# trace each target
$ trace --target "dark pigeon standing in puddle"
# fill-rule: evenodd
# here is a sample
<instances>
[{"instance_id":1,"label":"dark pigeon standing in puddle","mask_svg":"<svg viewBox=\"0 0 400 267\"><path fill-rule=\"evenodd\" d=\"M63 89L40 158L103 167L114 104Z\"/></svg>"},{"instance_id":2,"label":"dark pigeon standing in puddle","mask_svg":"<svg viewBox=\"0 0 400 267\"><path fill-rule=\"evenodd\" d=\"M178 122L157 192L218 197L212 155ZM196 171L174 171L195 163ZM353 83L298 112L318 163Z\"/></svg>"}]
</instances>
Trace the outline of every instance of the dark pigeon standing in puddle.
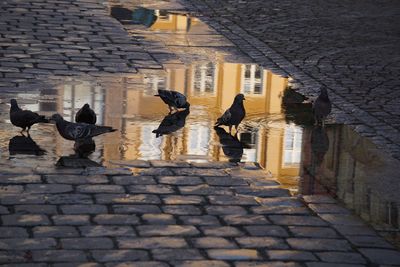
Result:
<instances>
[{"instance_id":1,"label":"dark pigeon standing in puddle","mask_svg":"<svg viewBox=\"0 0 400 267\"><path fill-rule=\"evenodd\" d=\"M175 91L165 90L159 89L157 95L154 96L159 96L168 106L171 114L174 108L176 110L183 108L187 109L190 107L190 103L187 100L186 96L181 93Z\"/></svg>"},{"instance_id":2,"label":"dark pigeon standing in puddle","mask_svg":"<svg viewBox=\"0 0 400 267\"><path fill-rule=\"evenodd\" d=\"M29 132L31 126L37 123L46 123L49 121L43 116L29 110L22 110L18 105L16 100L15 99L11 99L10 104L11 102L10 113L10 120L12 124L23 129L21 130Z\"/></svg>"},{"instance_id":3,"label":"dark pigeon standing in puddle","mask_svg":"<svg viewBox=\"0 0 400 267\"><path fill-rule=\"evenodd\" d=\"M75 120L77 123L81 123L96 124L96 114L90 107L87 103L76 113Z\"/></svg>"},{"instance_id":4,"label":"dark pigeon standing in puddle","mask_svg":"<svg viewBox=\"0 0 400 267\"><path fill-rule=\"evenodd\" d=\"M315 101L313 105L313 112L316 123L318 125L322 124L324 127L324 121L326 117L330 114L332 105L330 100L328 96L327 89L323 87L320 94Z\"/></svg>"},{"instance_id":5,"label":"dark pigeon standing in puddle","mask_svg":"<svg viewBox=\"0 0 400 267\"><path fill-rule=\"evenodd\" d=\"M184 127L186 121L186 117L189 115L190 111L189 109L184 109L186 110L176 112L172 114L168 114L167 117L166 115L160 124L157 129L156 129L151 132L156 134L156 138L165 134L169 134L174 132Z\"/></svg>"},{"instance_id":6,"label":"dark pigeon standing in puddle","mask_svg":"<svg viewBox=\"0 0 400 267\"><path fill-rule=\"evenodd\" d=\"M69 122L63 119L63 117L59 114L52 114L51 120L56 122L57 129L62 137L68 140L74 140L74 141L82 139L86 139L106 133L117 131L111 127L105 126L100 126L84 123L75 123Z\"/></svg>"},{"instance_id":7,"label":"dark pigeon standing in puddle","mask_svg":"<svg viewBox=\"0 0 400 267\"><path fill-rule=\"evenodd\" d=\"M227 109L221 117L217 119L215 126L225 125L229 127L229 133L231 133L231 130L232 126L235 126L236 132L237 134L237 130L239 125L245 116L246 112L243 104L243 100L245 100L245 98L243 94L240 94L236 95L233 103L230 108Z\"/></svg>"}]
</instances>

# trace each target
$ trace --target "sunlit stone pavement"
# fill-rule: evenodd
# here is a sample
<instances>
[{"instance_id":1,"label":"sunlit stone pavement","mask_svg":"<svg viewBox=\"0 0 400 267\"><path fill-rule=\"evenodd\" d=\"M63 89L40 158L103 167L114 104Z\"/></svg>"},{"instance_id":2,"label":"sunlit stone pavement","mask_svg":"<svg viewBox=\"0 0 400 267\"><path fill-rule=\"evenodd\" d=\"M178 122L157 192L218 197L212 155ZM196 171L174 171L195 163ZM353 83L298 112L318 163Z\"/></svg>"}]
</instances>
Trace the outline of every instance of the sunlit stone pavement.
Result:
<instances>
[{"instance_id":1,"label":"sunlit stone pavement","mask_svg":"<svg viewBox=\"0 0 400 267\"><path fill-rule=\"evenodd\" d=\"M25 168L3 169L0 181L0 212L1 216L0 237L0 262L6 266L340 266L358 266L397 265L400 261L400 253L360 220L327 196L292 197L267 173L250 164L236 166L229 163L193 163L166 161L129 161L130 169L120 168L110 169L93 167L85 169Z\"/></svg>"}]
</instances>

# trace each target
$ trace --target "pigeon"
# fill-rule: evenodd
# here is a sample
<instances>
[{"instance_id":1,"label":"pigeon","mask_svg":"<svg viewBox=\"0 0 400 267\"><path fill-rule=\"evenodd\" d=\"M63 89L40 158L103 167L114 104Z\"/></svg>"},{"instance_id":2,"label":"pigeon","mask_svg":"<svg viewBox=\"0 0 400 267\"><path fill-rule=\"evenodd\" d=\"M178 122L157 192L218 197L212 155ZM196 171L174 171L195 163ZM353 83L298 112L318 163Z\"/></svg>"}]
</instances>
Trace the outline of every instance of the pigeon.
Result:
<instances>
[{"instance_id":1,"label":"pigeon","mask_svg":"<svg viewBox=\"0 0 400 267\"><path fill-rule=\"evenodd\" d=\"M96 146L94 141L92 138L89 138L85 139L75 140L74 147L75 155L79 157L80 158L86 158L95 151Z\"/></svg>"},{"instance_id":2,"label":"pigeon","mask_svg":"<svg viewBox=\"0 0 400 267\"><path fill-rule=\"evenodd\" d=\"M101 134L112 132L117 131L111 127L105 126L100 126L84 123L75 123L69 122L63 119L63 117L59 114L52 114L51 120L56 122L57 129L61 136L66 139L75 141L82 139L88 139Z\"/></svg>"},{"instance_id":3,"label":"pigeon","mask_svg":"<svg viewBox=\"0 0 400 267\"><path fill-rule=\"evenodd\" d=\"M319 125L315 126L314 126L311 132L311 138L310 140L311 144L311 148L312 154L314 158L314 163L318 166L322 163L325 155L329 149L329 139L327 133L325 129Z\"/></svg>"},{"instance_id":4,"label":"pigeon","mask_svg":"<svg viewBox=\"0 0 400 267\"><path fill-rule=\"evenodd\" d=\"M165 134L169 134L174 132L184 127L186 121L186 117L188 116L190 112L189 109L184 109L186 110L176 112L172 114L170 114L164 117L157 129L151 132L156 134L156 138Z\"/></svg>"},{"instance_id":5,"label":"pigeon","mask_svg":"<svg viewBox=\"0 0 400 267\"><path fill-rule=\"evenodd\" d=\"M29 110L22 110L18 105L16 100L15 99L11 99L10 118L12 124L23 129L21 130L29 132L30 128L33 124L40 123L40 122L47 123L49 122L45 117Z\"/></svg>"},{"instance_id":6,"label":"pigeon","mask_svg":"<svg viewBox=\"0 0 400 267\"><path fill-rule=\"evenodd\" d=\"M323 87L320 94L317 98L313 104L313 112L315 120L317 125L322 124L324 127L324 119L330 114L332 105L328 96L327 89Z\"/></svg>"},{"instance_id":7,"label":"pigeon","mask_svg":"<svg viewBox=\"0 0 400 267\"><path fill-rule=\"evenodd\" d=\"M231 129L234 125L237 133L237 131L238 127L241 122L245 116L245 109L243 104L243 100L245 100L245 98L243 94L239 94L237 95L236 95L233 103L229 109L227 109L221 117L216 120L218 121L214 124L217 126L224 125L229 126L229 133L231 133Z\"/></svg>"},{"instance_id":8,"label":"pigeon","mask_svg":"<svg viewBox=\"0 0 400 267\"><path fill-rule=\"evenodd\" d=\"M159 96L169 107L170 113L172 113L173 109L178 110L179 108L183 108L187 109L190 107L190 103L187 100L186 96L181 93L175 91L165 90L159 89L157 95L154 96Z\"/></svg>"},{"instance_id":9,"label":"pigeon","mask_svg":"<svg viewBox=\"0 0 400 267\"><path fill-rule=\"evenodd\" d=\"M75 122L80 123L96 124L96 113L90 108L89 104L86 103L76 114L75 118Z\"/></svg>"},{"instance_id":10,"label":"pigeon","mask_svg":"<svg viewBox=\"0 0 400 267\"><path fill-rule=\"evenodd\" d=\"M238 135L233 136L225 131L223 128L219 127L214 127L215 130L219 138L222 149L226 157L228 157L230 162L240 162L241 159L243 155L243 145L239 140L237 136Z\"/></svg>"}]
</instances>

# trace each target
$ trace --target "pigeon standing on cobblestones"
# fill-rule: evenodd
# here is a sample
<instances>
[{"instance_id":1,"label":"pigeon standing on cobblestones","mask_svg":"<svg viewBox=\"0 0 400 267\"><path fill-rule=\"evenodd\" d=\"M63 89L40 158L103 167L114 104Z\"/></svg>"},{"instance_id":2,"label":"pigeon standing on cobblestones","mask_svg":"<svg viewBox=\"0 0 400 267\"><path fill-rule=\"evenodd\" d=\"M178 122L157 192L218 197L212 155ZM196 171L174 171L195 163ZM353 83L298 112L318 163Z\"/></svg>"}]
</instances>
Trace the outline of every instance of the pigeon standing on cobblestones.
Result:
<instances>
[{"instance_id":1,"label":"pigeon standing on cobblestones","mask_svg":"<svg viewBox=\"0 0 400 267\"><path fill-rule=\"evenodd\" d=\"M245 100L245 98L243 94L240 94L236 95L233 103L229 109L227 109L221 117L217 119L215 126L225 125L229 127L229 133L231 133L231 130L232 126L235 126L236 132L237 134L237 130L239 125L245 116L246 112L243 104L243 100Z\"/></svg>"},{"instance_id":2,"label":"pigeon standing on cobblestones","mask_svg":"<svg viewBox=\"0 0 400 267\"><path fill-rule=\"evenodd\" d=\"M24 132L27 128L27 132L29 132L30 128L33 124L40 123L40 122L47 123L48 121L45 117L29 110L22 110L18 105L16 100L15 99L11 99L10 104L11 102L10 113L10 120L12 124L18 127L21 127Z\"/></svg>"},{"instance_id":3,"label":"pigeon standing on cobblestones","mask_svg":"<svg viewBox=\"0 0 400 267\"><path fill-rule=\"evenodd\" d=\"M90 107L87 103L76 113L75 120L78 123L82 123L95 124L96 122L96 114Z\"/></svg>"},{"instance_id":4,"label":"pigeon standing on cobblestones","mask_svg":"<svg viewBox=\"0 0 400 267\"><path fill-rule=\"evenodd\" d=\"M187 109L190 107L190 103L187 100L186 96L181 93L175 91L165 90L159 89L157 95L154 96L159 96L169 107L170 113L172 113L173 109L177 110L181 108L183 108Z\"/></svg>"},{"instance_id":5,"label":"pigeon standing on cobblestones","mask_svg":"<svg viewBox=\"0 0 400 267\"><path fill-rule=\"evenodd\" d=\"M100 126L84 123L72 123L65 120L63 118L60 114L52 114L51 120L56 122L57 129L62 137L68 140L72 140L76 141L76 140L92 138L92 137L106 133L117 131L111 127L105 126Z\"/></svg>"},{"instance_id":6,"label":"pigeon standing on cobblestones","mask_svg":"<svg viewBox=\"0 0 400 267\"><path fill-rule=\"evenodd\" d=\"M320 124L324 125L324 121L326 117L330 114L332 105L330 100L328 96L327 89L323 87L320 94L315 101L313 105L313 112L315 120L317 125L321 125Z\"/></svg>"}]
</instances>

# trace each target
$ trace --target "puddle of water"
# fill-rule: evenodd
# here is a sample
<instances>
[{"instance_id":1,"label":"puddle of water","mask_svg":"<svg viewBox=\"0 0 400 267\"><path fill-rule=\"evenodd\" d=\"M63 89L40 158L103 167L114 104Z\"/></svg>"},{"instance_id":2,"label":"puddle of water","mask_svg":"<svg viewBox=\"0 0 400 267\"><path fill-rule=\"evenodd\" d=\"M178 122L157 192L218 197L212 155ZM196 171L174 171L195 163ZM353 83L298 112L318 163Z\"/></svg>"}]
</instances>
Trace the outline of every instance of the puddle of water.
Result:
<instances>
[{"instance_id":1,"label":"puddle of water","mask_svg":"<svg viewBox=\"0 0 400 267\"><path fill-rule=\"evenodd\" d=\"M149 70L123 77L93 79L86 77L66 78L52 77L46 89L0 94L0 139L1 159L14 166L48 166L59 165L74 166L102 164L106 166L113 166L112 161L140 159L202 161L256 162L281 181L294 194L331 194L340 199L358 214L392 237L396 239L399 222L399 175L396 171L397 162L376 149L368 140L362 138L345 126L339 125L328 125L323 129L314 127L309 104L297 104L304 100L296 94L287 95L290 79L275 74L269 70L253 63L235 50L229 42L198 19L188 15L154 10L147 13L155 15L156 19L146 19L142 27L128 24L130 13L123 9L125 22L133 35L139 36L150 44L148 48L164 64L165 70ZM119 131L94 138L95 143L84 144L84 153L90 154L86 159L77 159L73 142L62 139L53 124L42 124L33 126L30 138L21 136L18 129L9 123L9 98L17 98L21 107L49 116L56 112L62 114L66 120L73 121L77 110L87 103L96 111L98 124L111 126ZM234 96L239 93L245 94L246 117L240 127L238 136L229 135L226 128L213 129L215 121L232 103ZM190 111L169 116L167 107L158 97L154 97L158 89L172 89L185 94L191 104ZM282 109L283 98L286 103Z\"/></svg>"}]
</instances>

